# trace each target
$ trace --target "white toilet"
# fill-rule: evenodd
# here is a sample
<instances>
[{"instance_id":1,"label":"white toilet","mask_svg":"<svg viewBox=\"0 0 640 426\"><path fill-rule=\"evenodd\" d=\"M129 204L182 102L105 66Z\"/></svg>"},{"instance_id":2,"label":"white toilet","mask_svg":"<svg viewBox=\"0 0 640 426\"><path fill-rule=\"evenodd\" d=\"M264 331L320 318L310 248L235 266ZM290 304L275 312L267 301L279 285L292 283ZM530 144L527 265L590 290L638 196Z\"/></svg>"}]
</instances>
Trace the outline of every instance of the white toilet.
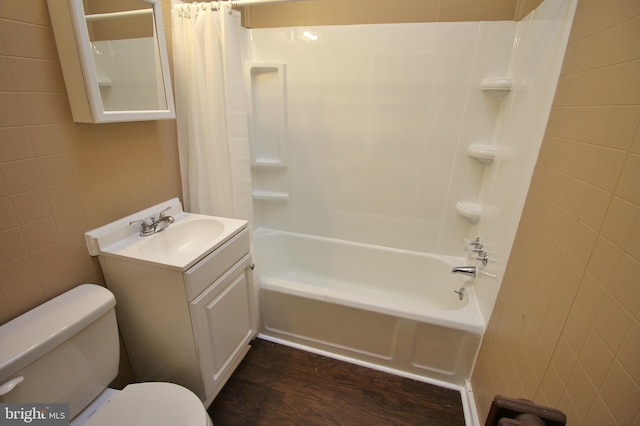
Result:
<instances>
[{"instance_id":1,"label":"white toilet","mask_svg":"<svg viewBox=\"0 0 640 426\"><path fill-rule=\"evenodd\" d=\"M211 426L212 422L199 398L187 388L170 383L151 382L132 384L119 391L106 387L118 374L119 354L119 340L115 312L115 298L108 289L92 284L83 284L16 318L0 327L0 403L68 403L71 425L103 426L124 425Z\"/></svg>"}]
</instances>

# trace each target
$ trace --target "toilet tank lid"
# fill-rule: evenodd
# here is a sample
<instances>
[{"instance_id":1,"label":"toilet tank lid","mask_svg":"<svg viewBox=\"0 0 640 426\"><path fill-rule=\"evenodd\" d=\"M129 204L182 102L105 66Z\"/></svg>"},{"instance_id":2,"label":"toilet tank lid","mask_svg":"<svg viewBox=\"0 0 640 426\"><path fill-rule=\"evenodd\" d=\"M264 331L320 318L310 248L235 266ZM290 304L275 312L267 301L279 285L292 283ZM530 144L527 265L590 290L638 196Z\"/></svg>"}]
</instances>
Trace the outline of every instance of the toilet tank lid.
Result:
<instances>
[{"instance_id":1,"label":"toilet tank lid","mask_svg":"<svg viewBox=\"0 0 640 426\"><path fill-rule=\"evenodd\" d=\"M54 298L10 321L0 327L0 380L4 380L19 370L67 340L107 312L115 306L115 298L111 292L105 288L94 284L83 284Z\"/></svg>"}]
</instances>

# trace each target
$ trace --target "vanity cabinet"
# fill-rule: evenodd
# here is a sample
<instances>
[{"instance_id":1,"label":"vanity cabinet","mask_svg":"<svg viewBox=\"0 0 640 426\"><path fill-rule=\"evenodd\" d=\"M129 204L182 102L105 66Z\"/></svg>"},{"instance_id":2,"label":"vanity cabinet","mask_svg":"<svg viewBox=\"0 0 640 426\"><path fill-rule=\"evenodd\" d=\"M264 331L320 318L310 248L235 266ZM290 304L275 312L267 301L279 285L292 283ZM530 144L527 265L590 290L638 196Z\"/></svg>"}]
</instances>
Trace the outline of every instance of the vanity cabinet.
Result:
<instances>
[{"instance_id":1,"label":"vanity cabinet","mask_svg":"<svg viewBox=\"0 0 640 426\"><path fill-rule=\"evenodd\" d=\"M205 253L198 262L184 270L173 267L114 256L100 256L99 258L108 287L116 296L116 311L121 332L136 380L143 381L167 381L183 385L196 393L207 407L215 397L249 349L250 341L255 337L257 329L257 306L252 276L252 262L248 230L246 226L210 253Z\"/></svg>"}]
</instances>

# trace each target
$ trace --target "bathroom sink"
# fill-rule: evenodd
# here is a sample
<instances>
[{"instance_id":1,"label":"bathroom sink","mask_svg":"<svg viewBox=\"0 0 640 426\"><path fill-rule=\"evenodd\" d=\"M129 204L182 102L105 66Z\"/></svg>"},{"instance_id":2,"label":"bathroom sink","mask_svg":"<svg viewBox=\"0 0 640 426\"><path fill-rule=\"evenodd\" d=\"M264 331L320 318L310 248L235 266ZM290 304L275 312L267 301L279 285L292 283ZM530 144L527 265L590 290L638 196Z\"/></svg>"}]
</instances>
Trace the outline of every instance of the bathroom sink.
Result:
<instances>
[{"instance_id":1,"label":"bathroom sink","mask_svg":"<svg viewBox=\"0 0 640 426\"><path fill-rule=\"evenodd\" d=\"M155 206L89 232L86 235L88 249L91 255L125 258L146 263L152 263L174 269L185 270L229 240L247 226L248 221L184 212L178 200L170 200L169 202ZM167 209L167 215L174 217L174 222L163 230L149 236L139 236L140 227L138 223L130 224L137 220L152 216L158 217L157 212Z\"/></svg>"},{"instance_id":2,"label":"bathroom sink","mask_svg":"<svg viewBox=\"0 0 640 426\"><path fill-rule=\"evenodd\" d=\"M213 218L197 219L178 222L174 223L164 230L144 239L137 249L142 256L169 256L184 255L190 253L197 253L201 252L203 247L207 247L211 242L216 240L225 230L225 226L220 220Z\"/></svg>"}]
</instances>

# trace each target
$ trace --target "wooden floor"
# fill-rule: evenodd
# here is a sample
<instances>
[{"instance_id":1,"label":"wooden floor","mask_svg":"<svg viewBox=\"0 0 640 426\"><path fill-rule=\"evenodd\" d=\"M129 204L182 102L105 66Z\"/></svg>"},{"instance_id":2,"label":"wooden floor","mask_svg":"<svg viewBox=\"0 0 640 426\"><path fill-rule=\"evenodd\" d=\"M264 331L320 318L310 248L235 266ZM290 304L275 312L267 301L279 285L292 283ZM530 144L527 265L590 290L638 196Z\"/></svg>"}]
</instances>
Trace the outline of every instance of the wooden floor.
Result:
<instances>
[{"instance_id":1,"label":"wooden floor","mask_svg":"<svg viewBox=\"0 0 640 426\"><path fill-rule=\"evenodd\" d=\"M438 387L283 346L263 340L257 339L252 344L252 348L208 410L215 426L244 425L433 425L453 426L465 425L460 392Z\"/></svg>"}]
</instances>

